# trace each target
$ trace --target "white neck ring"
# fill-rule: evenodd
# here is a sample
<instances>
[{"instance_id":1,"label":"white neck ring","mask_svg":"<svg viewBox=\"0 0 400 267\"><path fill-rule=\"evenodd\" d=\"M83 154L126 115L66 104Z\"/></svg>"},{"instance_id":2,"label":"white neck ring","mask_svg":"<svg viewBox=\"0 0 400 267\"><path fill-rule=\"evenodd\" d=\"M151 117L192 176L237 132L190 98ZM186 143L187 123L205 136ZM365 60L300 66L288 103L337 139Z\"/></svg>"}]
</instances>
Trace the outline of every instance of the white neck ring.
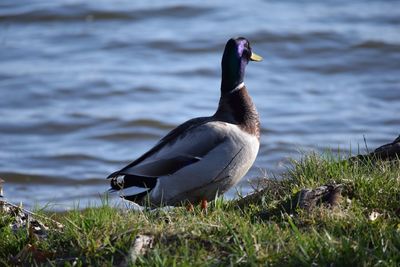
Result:
<instances>
[{"instance_id":1,"label":"white neck ring","mask_svg":"<svg viewBox=\"0 0 400 267\"><path fill-rule=\"evenodd\" d=\"M245 85L243 81L242 83L241 83L235 87L235 88L230 91L230 93L233 93L237 91L242 89Z\"/></svg>"}]
</instances>

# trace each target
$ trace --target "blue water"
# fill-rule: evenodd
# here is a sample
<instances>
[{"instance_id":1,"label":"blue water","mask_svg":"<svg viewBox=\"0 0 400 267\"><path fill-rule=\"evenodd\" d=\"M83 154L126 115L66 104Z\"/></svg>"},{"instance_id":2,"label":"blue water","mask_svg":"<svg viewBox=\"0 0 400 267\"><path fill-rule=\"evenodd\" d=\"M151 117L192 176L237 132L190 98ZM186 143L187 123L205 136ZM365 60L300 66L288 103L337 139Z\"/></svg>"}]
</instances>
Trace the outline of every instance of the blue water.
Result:
<instances>
[{"instance_id":1,"label":"blue water","mask_svg":"<svg viewBox=\"0 0 400 267\"><path fill-rule=\"evenodd\" d=\"M261 116L262 127L261 148L255 165L239 186L244 193L249 192L248 180L254 177L278 175L285 167L289 157L300 158L300 151L335 149L347 154L349 150L365 152L364 137L370 150L394 139L400 132L400 1L239 1L112 1L25 1L1 0L0 5L0 175L6 182L4 188L7 199L30 206L51 203L53 208L66 209L79 202L81 206L98 201L99 195L109 187L104 179L109 173L120 168L149 149L172 128L191 118L213 114L219 100L220 62L225 43L232 36L243 36L249 39L255 52L265 57L263 62L249 64L245 81ZM236 192L234 188L227 196L232 198Z\"/></svg>"}]
</instances>

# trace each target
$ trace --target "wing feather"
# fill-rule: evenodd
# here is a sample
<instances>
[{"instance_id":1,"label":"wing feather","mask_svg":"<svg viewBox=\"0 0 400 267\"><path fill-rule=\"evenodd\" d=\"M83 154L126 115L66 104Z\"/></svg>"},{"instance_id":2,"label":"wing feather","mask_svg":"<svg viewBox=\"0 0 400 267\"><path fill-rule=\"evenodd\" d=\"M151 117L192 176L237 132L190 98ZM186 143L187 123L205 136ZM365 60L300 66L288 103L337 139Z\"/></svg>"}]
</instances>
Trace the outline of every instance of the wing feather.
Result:
<instances>
[{"instance_id":1,"label":"wing feather","mask_svg":"<svg viewBox=\"0 0 400 267\"><path fill-rule=\"evenodd\" d=\"M225 136L219 132L215 130L217 122L213 122L213 126L207 124L210 118L199 118L191 120L181 125L173 130L154 147L139 158L120 170L111 174L108 178L111 178L126 174L150 177L158 177L172 174L184 167L197 162L215 147L224 141Z\"/></svg>"},{"instance_id":2,"label":"wing feather","mask_svg":"<svg viewBox=\"0 0 400 267\"><path fill-rule=\"evenodd\" d=\"M192 129L204 124L210 121L210 117L201 117L199 118L192 119L180 125L172 130L165 136L151 149L145 153L140 157L129 164L120 170L113 173L108 176L107 179L119 176L127 170L135 166L148 159L155 154L161 150L166 146L176 142L176 140L181 138L186 135L186 133Z\"/></svg>"},{"instance_id":3,"label":"wing feather","mask_svg":"<svg viewBox=\"0 0 400 267\"><path fill-rule=\"evenodd\" d=\"M139 158L120 170L111 174L108 178L112 178L111 183L112 189L126 191L127 188L134 187L133 195L125 192L123 198L131 200L137 200L142 198L156 186L159 177L172 175L182 169L188 166L196 163L202 160L202 158L226 140L225 134L219 130L220 125L216 122L209 123L209 118L199 118L187 122L173 130L154 147Z\"/></svg>"}]
</instances>

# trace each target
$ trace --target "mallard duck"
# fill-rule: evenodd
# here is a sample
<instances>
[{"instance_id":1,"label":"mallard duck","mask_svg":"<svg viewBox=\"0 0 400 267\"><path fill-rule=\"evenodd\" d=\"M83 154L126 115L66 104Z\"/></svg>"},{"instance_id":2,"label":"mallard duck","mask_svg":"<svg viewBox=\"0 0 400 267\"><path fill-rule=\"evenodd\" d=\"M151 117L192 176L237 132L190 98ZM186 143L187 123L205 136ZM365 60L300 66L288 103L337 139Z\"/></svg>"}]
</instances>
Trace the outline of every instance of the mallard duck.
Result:
<instances>
[{"instance_id":1,"label":"mallard duck","mask_svg":"<svg viewBox=\"0 0 400 267\"><path fill-rule=\"evenodd\" d=\"M249 61L261 61L263 58L252 52L248 39L241 37L230 39L226 44L221 63L222 69L221 94L217 110L213 116L195 118L185 122L171 131L146 153L122 169L107 176L111 179L111 191L119 191L122 198L141 204L176 206L183 203L207 202L215 198L216 194L222 194L236 184L248 171L256 159L259 148L260 128L259 117L255 106L244 84L245 68Z\"/></svg>"}]
</instances>

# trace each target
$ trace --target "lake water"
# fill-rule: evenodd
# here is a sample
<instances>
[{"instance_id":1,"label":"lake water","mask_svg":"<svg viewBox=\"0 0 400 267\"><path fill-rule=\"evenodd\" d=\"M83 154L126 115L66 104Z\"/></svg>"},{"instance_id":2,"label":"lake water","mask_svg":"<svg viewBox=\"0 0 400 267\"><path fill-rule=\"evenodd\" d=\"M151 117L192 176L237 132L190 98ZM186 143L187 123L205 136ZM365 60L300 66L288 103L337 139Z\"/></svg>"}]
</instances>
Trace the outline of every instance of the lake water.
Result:
<instances>
[{"instance_id":1,"label":"lake water","mask_svg":"<svg viewBox=\"0 0 400 267\"><path fill-rule=\"evenodd\" d=\"M364 151L364 135L370 149L393 140L400 133L400 1L190 1L89 1L85 0L31 1L1 0L0 5L0 177L7 181L4 187L6 197L13 202L23 202L28 206L50 204L53 209L66 209L78 203L82 206L99 201L99 195L108 189L107 174L120 168L146 151L171 129L190 118L210 115L215 111L219 97L220 62L225 43L230 37L243 36L249 39L255 52L265 57L263 63L249 63L245 82L260 113L262 124L261 148L255 165L240 185L244 193L250 191L247 180L265 173L277 174L284 169L288 157L299 158L299 151L337 149L347 153L351 149ZM231 190L227 197L233 197L236 190Z\"/></svg>"}]
</instances>

